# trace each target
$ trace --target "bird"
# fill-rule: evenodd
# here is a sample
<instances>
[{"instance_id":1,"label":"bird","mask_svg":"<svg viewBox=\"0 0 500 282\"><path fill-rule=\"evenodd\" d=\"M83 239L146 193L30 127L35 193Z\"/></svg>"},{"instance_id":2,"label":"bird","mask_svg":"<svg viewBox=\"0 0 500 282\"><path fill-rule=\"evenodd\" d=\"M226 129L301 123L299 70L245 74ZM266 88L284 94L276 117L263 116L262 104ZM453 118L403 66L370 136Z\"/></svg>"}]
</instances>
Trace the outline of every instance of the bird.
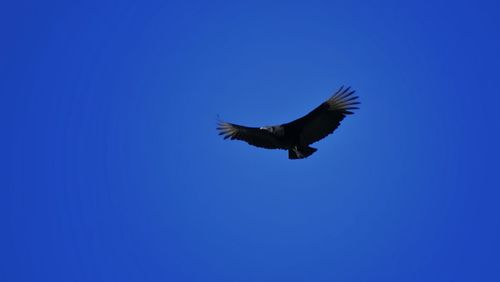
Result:
<instances>
[{"instance_id":1,"label":"bird","mask_svg":"<svg viewBox=\"0 0 500 282\"><path fill-rule=\"evenodd\" d=\"M317 151L317 149L309 146L333 133L338 127L345 116L353 114L353 110L359 109L359 105L358 96L354 96L355 91L349 87L345 88L342 86L327 100L304 116L288 123L277 125L257 127L250 127L227 122L219 120L216 128L221 135L226 139L244 141L251 145L262 148L288 150L288 158L292 160L307 158Z\"/></svg>"}]
</instances>

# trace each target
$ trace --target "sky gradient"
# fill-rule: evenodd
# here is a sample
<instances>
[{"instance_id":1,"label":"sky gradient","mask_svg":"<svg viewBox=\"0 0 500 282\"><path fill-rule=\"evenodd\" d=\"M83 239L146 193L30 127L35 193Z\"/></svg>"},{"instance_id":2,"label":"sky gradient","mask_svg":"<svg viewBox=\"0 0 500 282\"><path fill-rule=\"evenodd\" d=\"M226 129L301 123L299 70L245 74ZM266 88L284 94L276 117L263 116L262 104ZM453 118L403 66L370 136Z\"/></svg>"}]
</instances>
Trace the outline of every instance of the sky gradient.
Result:
<instances>
[{"instance_id":1,"label":"sky gradient","mask_svg":"<svg viewBox=\"0 0 500 282\"><path fill-rule=\"evenodd\" d=\"M317 1L288 2L229 1L163 1L143 3L132 1L12 1L0 4L0 62L1 188L0 281L500 281L500 203L499 158L500 130L499 55L500 46L498 5L492 1ZM352 86L360 97L360 110L345 119L334 134L313 145L319 150L307 160L289 161L286 152L259 149L240 142L222 140L215 130L218 116L226 121L253 126L284 123L300 117L324 101L342 85Z\"/></svg>"}]
</instances>

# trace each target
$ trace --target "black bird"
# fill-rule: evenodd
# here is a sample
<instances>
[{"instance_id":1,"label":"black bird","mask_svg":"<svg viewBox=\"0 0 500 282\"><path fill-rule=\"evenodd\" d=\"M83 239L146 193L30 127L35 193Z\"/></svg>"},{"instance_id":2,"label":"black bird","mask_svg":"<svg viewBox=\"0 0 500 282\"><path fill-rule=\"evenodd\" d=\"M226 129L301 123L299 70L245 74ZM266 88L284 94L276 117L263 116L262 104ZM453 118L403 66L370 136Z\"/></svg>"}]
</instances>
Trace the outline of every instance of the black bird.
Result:
<instances>
[{"instance_id":1,"label":"black bird","mask_svg":"<svg viewBox=\"0 0 500 282\"><path fill-rule=\"evenodd\" d=\"M308 146L324 138L333 132L339 125L346 115L353 114L352 110L358 109L358 96L351 95L356 91L347 88L341 87L333 96L306 115L289 123L271 126L255 127L250 127L219 121L217 129L224 139L235 139L244 141L251 145L268 149L281 149L288 150L288 155L289 159L300 159L308 157L318 150Z\"/></svg>"}]
</instances>

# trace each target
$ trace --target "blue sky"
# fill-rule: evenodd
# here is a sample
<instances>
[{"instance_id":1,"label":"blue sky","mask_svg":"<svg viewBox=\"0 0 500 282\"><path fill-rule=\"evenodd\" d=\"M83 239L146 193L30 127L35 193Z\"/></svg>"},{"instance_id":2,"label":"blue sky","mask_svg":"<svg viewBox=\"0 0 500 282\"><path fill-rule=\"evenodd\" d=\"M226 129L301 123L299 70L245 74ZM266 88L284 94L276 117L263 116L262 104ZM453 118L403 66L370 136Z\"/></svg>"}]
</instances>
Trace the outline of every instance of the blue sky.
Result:
<instances>
[{"instance_id":1,"label":"blue sky","mask_svg":"<svg viewBox=\"0 0 500 282\"><path fill-rule=\"evenodd\" d=\"M289 2L227 1L91 2L18 1L0 4L0 76L2 144L0 277L1 281L500 281L499 150L499 68L498 3L483 1L317 1ZM346 119L334 134L314 145L319 151L306 160L289 161L286 152L258 149L241 142L224 141L215 132L217 116L231 122L253 126L285 123L305 114L327 98L342 85L351 85L361 98L361 109Z\"/></svg>"}]
</instances>

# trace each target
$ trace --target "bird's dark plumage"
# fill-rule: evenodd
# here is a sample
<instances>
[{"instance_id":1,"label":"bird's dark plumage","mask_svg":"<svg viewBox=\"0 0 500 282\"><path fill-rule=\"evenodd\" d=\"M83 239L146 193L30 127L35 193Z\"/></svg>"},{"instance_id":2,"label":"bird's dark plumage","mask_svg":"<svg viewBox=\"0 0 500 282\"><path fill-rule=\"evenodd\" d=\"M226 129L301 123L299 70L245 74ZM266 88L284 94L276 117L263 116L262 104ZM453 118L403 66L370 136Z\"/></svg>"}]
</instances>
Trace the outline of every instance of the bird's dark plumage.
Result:
<instances>
[{"instance_id":1,"label":"bird's dark plumage","mask_svg":"<svg viewBox=\"0 0 500 282\"><path fill-rule=\"evenodd\" d=\"M348 88L341 87L332 97L304 116L298 119L288 123L279 125L262 127L250 127L219 121L218 126L219 134L224 136L224 139L241 140L246 142L251 145L268 149L280 149L289 150L289 159L298 159L305 158L314 153L317 149L308 146L324 138L333 132L339 125L346 115L353 114L352 110L358 109L358 96L352 96L355 91Z\"/></svg>"}]
</instances>

